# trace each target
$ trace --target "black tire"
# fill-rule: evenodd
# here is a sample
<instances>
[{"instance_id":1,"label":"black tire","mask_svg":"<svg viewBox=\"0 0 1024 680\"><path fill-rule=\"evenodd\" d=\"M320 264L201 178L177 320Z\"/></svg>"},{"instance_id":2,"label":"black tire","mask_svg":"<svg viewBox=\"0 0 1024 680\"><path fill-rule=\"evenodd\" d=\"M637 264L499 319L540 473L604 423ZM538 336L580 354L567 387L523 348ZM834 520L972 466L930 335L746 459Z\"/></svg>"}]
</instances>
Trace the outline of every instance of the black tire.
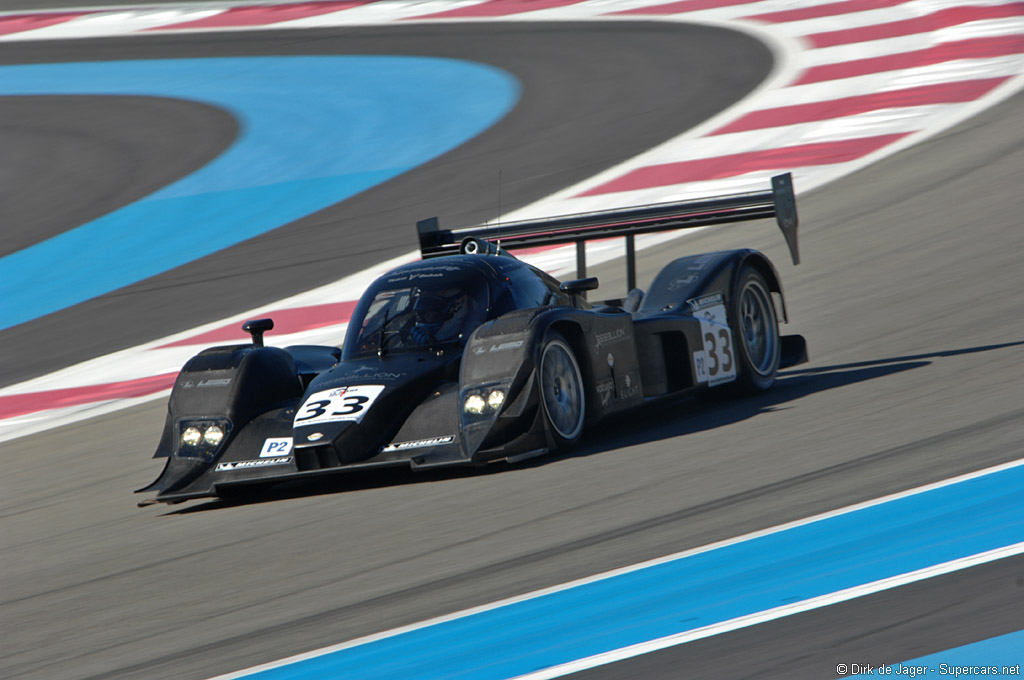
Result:
<instances>
[{"instance_id":1,"label":"black tire","mask_svg":"<svg viewBox=\"0 0 1024 680\"><path fill-rule=\"evenodd\" d=\"M774 384L779 366L781 354L781 343L778 324L770 289L763 275L755 269L748 266L741 271L731 298L732 325L736 335L734 341L740 363L736 382L731 386L734 392L740 394L755 394L767 390Z\"/></svg>"},{"instance_id":2,"label":"black tire","mask_svg":"<svg viewBox=\"0 0 1024 680\"><path fill-rule=\"evenodd\" d=\"M573 351L562 335L552 331L546 336L541 352L538 370L542 406L549 431L560 449L569 447L577 441L582 433L586 413L585 392L580 368Z\"/></svg>"}]
</instances>

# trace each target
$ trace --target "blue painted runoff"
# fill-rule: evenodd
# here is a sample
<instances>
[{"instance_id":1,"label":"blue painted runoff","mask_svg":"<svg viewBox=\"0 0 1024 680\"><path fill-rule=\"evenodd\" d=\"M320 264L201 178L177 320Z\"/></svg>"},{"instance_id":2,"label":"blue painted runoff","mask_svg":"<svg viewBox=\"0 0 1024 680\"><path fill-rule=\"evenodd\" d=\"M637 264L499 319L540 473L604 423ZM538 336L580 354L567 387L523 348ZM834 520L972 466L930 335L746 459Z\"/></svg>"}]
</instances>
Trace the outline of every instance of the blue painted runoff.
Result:
<instances>
[{"instance_id":1,"label":"blue painted runoff","mask_svg":"<svg viewBox=\"0 0 1024 680\"><path fill-rule=\"evenodd\" d=\"M0 95L139 95L192 100L223 108L237 118L241 133L227 150L204 167L134 203L71 230L0 259L0 329L16 325L153 276L264 233L343 200L420 165L469 140L500 120L518 101L521 86L512 75L490 66L451 59L396 56L299 56L156 60L0 66ZM364 229L373 225L359 224L347 228Z\"/></svg>"},{"instance_id":2,"label":"blue painted runoff","mask_svg":"<svg viewBox=\"0 0 1024 680\"><path fill-rule=\"evenodd\" d=\"M911 660L878 668L855 675L843 676L847 678L959 678L963 679L980 677L1019 678L1024 674L1024 630L996 637ZM865 663L857 666L870 666Z\"/></svg>"},{"instance_id":3,"label":"blue painted runoff","mask_svg":"<svg viewBox=\"0 0 1024 680\"><path fill-rule=\"evenodd\" d=\"M260 680L371 679L435 680L440 678L505 679L598 654L840 591L1024 541L1024 466L1018 466L952 485L616 576L249 675Z\"/></svg>"}]
</instances>

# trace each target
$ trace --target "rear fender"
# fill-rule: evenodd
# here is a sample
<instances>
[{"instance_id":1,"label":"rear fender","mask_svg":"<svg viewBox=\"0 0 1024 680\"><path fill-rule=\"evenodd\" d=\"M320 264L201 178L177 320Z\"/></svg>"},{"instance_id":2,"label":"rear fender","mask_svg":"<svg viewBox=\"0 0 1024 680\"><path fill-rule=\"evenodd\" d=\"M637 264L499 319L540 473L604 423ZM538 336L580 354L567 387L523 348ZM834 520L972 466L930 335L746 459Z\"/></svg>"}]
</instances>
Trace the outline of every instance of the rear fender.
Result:
<instances>
[{"instance_id":1,"label":"rear fender","mask_svg":"<svg viewBox=\"0 0 1024 680\"><path fill-rule=\"evenodd\" d=\"M687 301L718 293L728 300L737 278L745 265L753 267L763 275L772 293L776 293L781 307L779 316L784 321L788 321L780 279L772 263L760 252L749 249L734 250L708 253L680 258L669 263L656 276L637 313L640 318L674 312L689 313Z\"/></svg>"}]
</instances>

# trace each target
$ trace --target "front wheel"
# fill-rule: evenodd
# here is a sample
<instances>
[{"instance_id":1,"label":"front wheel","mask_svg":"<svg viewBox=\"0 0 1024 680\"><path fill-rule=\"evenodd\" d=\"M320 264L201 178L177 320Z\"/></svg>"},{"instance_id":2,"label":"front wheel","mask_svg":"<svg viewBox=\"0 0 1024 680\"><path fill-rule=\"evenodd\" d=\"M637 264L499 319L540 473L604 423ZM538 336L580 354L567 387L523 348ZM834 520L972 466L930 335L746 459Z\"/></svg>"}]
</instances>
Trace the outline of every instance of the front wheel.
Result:
<instances>
[{"instance_id":1,"label":"front wheel","mask_svg":"<svg viewBox=\"0 0 1024 680\"><path fill-rule=\"evenodd\" d=\"M576 442L582 433L585 415L585 398L580 368L572 350L560 334L552 332L547 335L541 354L539 370L542 407L551 433L559 448L566 448Z\"/></svg>"},{"instance_id":2,"label":"front wheel","mask_svg":"<svg viewBox=\"0 0 1024 680\"><path fill-rule=\"evenodd\" d=\"M732 299L733 324L738 336L736 343L739 348L740 367L734 389L743 394L752 394L768 390L774 383L780 362L780 340L778 324L770 291L763 275L754 268L746 267L741 271Z\"/></svg>"}]
</instances>

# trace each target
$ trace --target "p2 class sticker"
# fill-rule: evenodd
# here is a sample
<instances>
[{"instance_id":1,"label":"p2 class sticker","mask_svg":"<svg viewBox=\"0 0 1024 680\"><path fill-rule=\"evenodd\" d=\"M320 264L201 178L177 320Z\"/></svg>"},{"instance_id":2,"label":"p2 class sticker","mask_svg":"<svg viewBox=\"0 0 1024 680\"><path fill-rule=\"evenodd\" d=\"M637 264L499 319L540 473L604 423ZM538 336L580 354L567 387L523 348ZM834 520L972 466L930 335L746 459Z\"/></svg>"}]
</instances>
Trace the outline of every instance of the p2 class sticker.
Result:
<instances>
[{"instance_id":1,"label":"p2 class sticker","mask_svg":"<svg viewBox=\"0 0 1024 680\"><path fill-rule=\"evenodd\" d=\"M706 382L710 387L736 380L737 374L737 363L735 359L732 333L728 324L726 308L721 295L714 295L688 301L694 314L700 322L701 334L704 344L703 349L694 352L693 357L695 373L698 382Z\"/></svg>"},{"instance_id":2,"label":"p2 class sticker","mask_svg":"<svg viewBox=\"0 0 1024 680\"><path fill-rule=\"evenodd\" d=\"M259 455L260 458L267 458L283 456L290 454L293 446L293 437L284 437L282 438L267 438Z\"/></svg>"},{"instance_id":3,"label":"p2 class sticker","mask_svg":"<svg viewBox=\"0 0 1024 680\"><path fill-rule=\"evenodd\" d=\"M296 414L294 421L295 427L342 421L360 422L369 408L384 389L385 385L358 385L334 388L317 392L308 397Z\"/></svg>"}]
</instances>

